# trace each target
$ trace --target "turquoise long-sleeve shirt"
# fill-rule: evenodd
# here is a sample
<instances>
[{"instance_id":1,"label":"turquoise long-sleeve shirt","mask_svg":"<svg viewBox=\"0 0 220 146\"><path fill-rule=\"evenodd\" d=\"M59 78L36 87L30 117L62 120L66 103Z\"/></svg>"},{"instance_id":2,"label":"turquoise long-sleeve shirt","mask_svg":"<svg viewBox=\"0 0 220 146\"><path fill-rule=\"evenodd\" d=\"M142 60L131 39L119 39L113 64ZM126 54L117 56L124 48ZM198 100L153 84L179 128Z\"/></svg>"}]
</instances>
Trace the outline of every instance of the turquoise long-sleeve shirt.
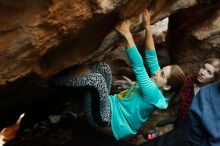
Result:
<instances>
[{"instance_id":1,"label":"turquoise long-sleeve shirt","mask_svg":"<svg viewBox=\"0 0 220 146\"><path fill-rule=\"evenodd\" d=\"M151 81L147 73L141 56L135 45L134 47L126 49L125 50L127 54L130 61L131 66L135 74L137 84L133 85L129 89L122 92L118 94L112 95L110 96L111 110L111 127L114 135L117 140L127 137L127 136L136 134L141 126L146 122L153 111L157 109L157 108L162 109L167 109L168 105L167 101L155 83ZM156 71L160 70L157 58L156 51L154 50L145 50L146 59L151 75Z\"/></svg>"}]
</instances>

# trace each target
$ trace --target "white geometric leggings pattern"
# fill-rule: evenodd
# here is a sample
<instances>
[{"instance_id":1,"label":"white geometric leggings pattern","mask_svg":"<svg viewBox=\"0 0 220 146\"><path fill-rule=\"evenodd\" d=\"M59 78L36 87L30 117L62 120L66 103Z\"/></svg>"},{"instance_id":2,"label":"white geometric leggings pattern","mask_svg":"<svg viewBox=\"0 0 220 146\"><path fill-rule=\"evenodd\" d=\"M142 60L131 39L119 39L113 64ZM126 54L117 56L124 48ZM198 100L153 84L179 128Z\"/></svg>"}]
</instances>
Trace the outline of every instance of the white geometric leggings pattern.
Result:
<instances>
[{"instance_id":1,"label":"white geometric leggings pattern","mask_svg":"<svg viewBox=\"0 0 220 146\"><path fill-rule=\"evenodd\" d=\"M81 87L90 90L87 90L84 100L84 112L88 122L95 128L99 127L103 127L109 125L110 125L111 114L111 110L109 98L109 94L111 87L112 79L112 75L110 67L105 63L100 63L90 66L91 72L90 74L77 77L66 77L60 78L55 81L56 85L75 87Z\"/></svg>"}]
</instances>

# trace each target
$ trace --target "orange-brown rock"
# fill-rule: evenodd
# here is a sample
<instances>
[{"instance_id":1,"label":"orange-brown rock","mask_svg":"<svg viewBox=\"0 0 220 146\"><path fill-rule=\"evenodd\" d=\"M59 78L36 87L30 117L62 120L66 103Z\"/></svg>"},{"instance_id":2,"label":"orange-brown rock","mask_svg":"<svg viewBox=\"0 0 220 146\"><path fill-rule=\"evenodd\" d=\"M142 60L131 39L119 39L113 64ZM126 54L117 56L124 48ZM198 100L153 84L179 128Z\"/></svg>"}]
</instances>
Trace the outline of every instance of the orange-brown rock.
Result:
<instances>
[{"instance_id":1,"label":"orange-brown rock","mask_svg":"<svg viewBox=\"0 0 220 146\"><path fill-rule=\"evenodd\" d=\"M110 40L106 39L107 46L100 46L106 34L112 31L114 26L118 21L119 17L121 18L130 17L139 14L145 8L150 5L154 11L153 16L153 22L157 21L168 16L176 11L196 4L197 2L193 1L173 0L172 1L164 0L153 1L147 0L134 0L130 1L122 0L115 1L111 0L101 1L98 0L94 1L87 0L83 1L79 0L68 0L60 1L56 0L50 1L44 1L25 0L21 2L11 1L2 1L0 4L1 17L0 28L0 57L1 64L0 67L0 84L3 85L9 82L13 82L20 78L34 73L42 78L47 78L65 68L82 63L82 59L86 61L93 57L86 58L100 48L98 47L106 47L99 54L115 45L115 41L113 41L116 36L115 33L110 34Z\"/></svg>"},{"instance_id":2,"label":"orange-brown rock","mask_svg":"<svg viewBox=\"0 0 220 146\"><path fill-rule=\"evenodd\" d=\"M54 97L58 91L49 89L48 79L54 75L66 69L84 64L89 64L93 61L102 60L107 58L109 62L113 67L117 65L114 62L125 65L129 65L126 61L126 57L120 57L122 52L118 51L114 51L118 46L122 48L121 39L114 30L115 25L120 19L129 18L133 22L132 27L132 33L135 34L143 30L141 23L140 13L147 7L152 10L152 24L171 15L171 23L169 28L173 33L169 31L168 39L174 38L169 44L174 59L184 65L184 60L181 55L182 51L186 52L194 49L191 47L184 47L187 51L179 48L191 38L195 38L202 43L200 50L210 48L206 46L210 44L218 49L219 43L217 35L219 31L214 28L219 28L219 12L217 12L217 4L209 0L202 1L192 0L159 0L155 1L149 0L64 0L25 0L21 1L11 0L9 1L0 1L0 96L0 124L8 121L6 119L16 113L17 116L27 108L36 102L43 101L45 98ZM188 22L180 18L176 20L182 14L196 15ZM191 36L185 35L178 36L180 29ZM186 26L190 26L191 31L185 31ZM199 20L201 25L197 26L195 20ZM206 3L212 2L208 6ZM204 18L208 18L204 23ZM177 21L176 25L173 21ZM16 117L11 118L16 120Z\"/></svg>"},{"instance_id":3,"label":"orange-brown rock","mask_svg":"<svg viewBox=\"0 0 220 146\"><path fill-rule=\"evenodd\" d=\"M184 10L184 11L175 14L170 17L169 30L168 34L169 42L169 47L170 51L173 61L174 61L182 65L187 73L197 73L200 66L208 57L215 57L220 58L220 9L219 4L220 6L220 1L216 1L216 2L200 5L190 8Z\"/></svg>"}]
</instances>

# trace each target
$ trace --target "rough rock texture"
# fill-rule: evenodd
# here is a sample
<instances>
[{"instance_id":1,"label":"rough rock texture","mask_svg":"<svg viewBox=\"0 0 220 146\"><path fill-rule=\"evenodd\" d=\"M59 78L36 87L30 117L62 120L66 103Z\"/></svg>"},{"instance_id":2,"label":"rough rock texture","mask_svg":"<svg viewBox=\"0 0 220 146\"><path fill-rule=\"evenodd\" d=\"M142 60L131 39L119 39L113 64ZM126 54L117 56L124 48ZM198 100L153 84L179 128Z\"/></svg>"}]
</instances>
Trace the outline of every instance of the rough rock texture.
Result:
<instances>
[{"instance_id":1,"label":"rough rock texture","mask_svg":"<svg viewBox=\"0 0 220 146\"><path fill-rule=\"evenodd\" d=\"M80 59L86 61L88 56L98 49L104 36L111 31L114 26L118 21L118 17L123 18L133 16L140 13L146 7L151 4L155 12L153 16L153 22L163 18L180 9L196 4L196 1L173 1L160 0L152 2L147 0L131 1L91 1L87 0L83 1L77 0L68 0L60 1L56 0L52 1L28 1L26 0L21 3L14 1L1 1L0 5L1 9L1 31L0 29L1 37L1 49L0 84L4 85L5 83L14 81L27 75L32 73L37 75L42 78L46 78L60 71L65 68L81 63ZM113 32L111 40L107 40L109 44L101 53L114 45L115 34Z\"/></svg>"},{"instance_id":2,"label":"rough rock texture","mask_svg":"<svg viewBox=\"0 0 220 146\"><path fill-rule=\"evenodd\" d=\"M196 73L202 62L209 57L215 57L220 58L220 9L219 4L220 6L220 1L215 1L217 2L201 5L187 9L180 13L175 14L170 17L169 30L168 34L169 42L169 47L170 51L173 61L177 62L182 65L187 73Z\"/></svg>"},{"instance_id":3,"label":"rough rock texture","mask_svg":"<svg viewBox=\"0 0 220 146\"><path fill-rule=\"evenodd\" d=\"M46 76L44 75L48 73L43 69L44 63L40 63L40 59L52 49L59 46L61 42L64 42L64 37L68 35L76 36L79 32L85 25L88 20L92 18L92 10L89 1L61 1L30 1L26 0L21 3L14 1L5 1L1 2L1 31L1 49L1 66L0 81L2 85L6 82L12 82L21 77L29 74L32 72L41 76Z\"/></svg>"},{"instance_id":4,"label":"rough rock texture","mask_svg":"<svg viewBox=\"0 0 220 146\"><path fill-rule=\"evenodd\" d=\"M107 59L112 67L119 68L116 63L129 66L123 56L116 51L118 47L122 48L121 40L117 33L113 29L116 23L122 18L131 18L132 23L132 33L136 34L142 30L140 13L147 7L151 9L153 13L152 18L152 24L171 15L171 21L168 39L172 37L172 41L169 41L170 51L174 60L184 65L184 60L181 55L183 51L186 52L193 49L187 41L195 38L201 45L196 45L196 48L201 47L201 50L209 51L208 49L219 51L219 43L218 39L219 27L219 12L217 11L219 3L215 3L210 0L201 1L193 0L158 0L154 1L150 0L82 0L41 0L37 1L33 0L26 0L20 1L12 0L8 1L4 0L0 0L0 14L1 18L0 23L0 83L0 126L8 122L15 120L18 115L34 105L37 110L40 103L46 101L50 110L50 101L57 99L62 92L57 89L49 88L48 79L67 68L79 66L83 64L89 64L94 61ZM180 16L184 17L184 14L196 15L189 22L182 19ZM186 44L190 47L184 47L187 51L180 48ZM186 35L178 34L181 29ZM190 26L192 26L188 31L184 31ZM196 20L200 21L200 25L198 25ZM208 18L204 23L204 18Z\"/></svg>"}]
</instances>

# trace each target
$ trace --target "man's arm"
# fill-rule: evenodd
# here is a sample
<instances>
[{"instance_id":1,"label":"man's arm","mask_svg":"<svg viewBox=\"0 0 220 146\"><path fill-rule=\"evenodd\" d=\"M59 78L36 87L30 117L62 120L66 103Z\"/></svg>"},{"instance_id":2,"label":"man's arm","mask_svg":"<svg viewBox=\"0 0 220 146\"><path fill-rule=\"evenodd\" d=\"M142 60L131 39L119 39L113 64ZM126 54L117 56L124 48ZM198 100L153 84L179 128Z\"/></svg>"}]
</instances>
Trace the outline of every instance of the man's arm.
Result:
<instances>
[{"instance_id":1,"label":"man's arm","mask_svg":"<svg viewBox=\"0 0 220 146\"><path fill-rule=\"evenodd\" d=\"M192 102L192 103L189 113L189 117L191 125L190 124L189 138L189 142L190 146L192 145L193 146L197 146L202 145L203 141L205 138L203 134L204 134L204 132L201 126L201 117L202 119L201 110L201 100L199 100L203 97L201 97L202 93L201 94L200 90L194 98Z\"/></svg>"}]
</instances>

